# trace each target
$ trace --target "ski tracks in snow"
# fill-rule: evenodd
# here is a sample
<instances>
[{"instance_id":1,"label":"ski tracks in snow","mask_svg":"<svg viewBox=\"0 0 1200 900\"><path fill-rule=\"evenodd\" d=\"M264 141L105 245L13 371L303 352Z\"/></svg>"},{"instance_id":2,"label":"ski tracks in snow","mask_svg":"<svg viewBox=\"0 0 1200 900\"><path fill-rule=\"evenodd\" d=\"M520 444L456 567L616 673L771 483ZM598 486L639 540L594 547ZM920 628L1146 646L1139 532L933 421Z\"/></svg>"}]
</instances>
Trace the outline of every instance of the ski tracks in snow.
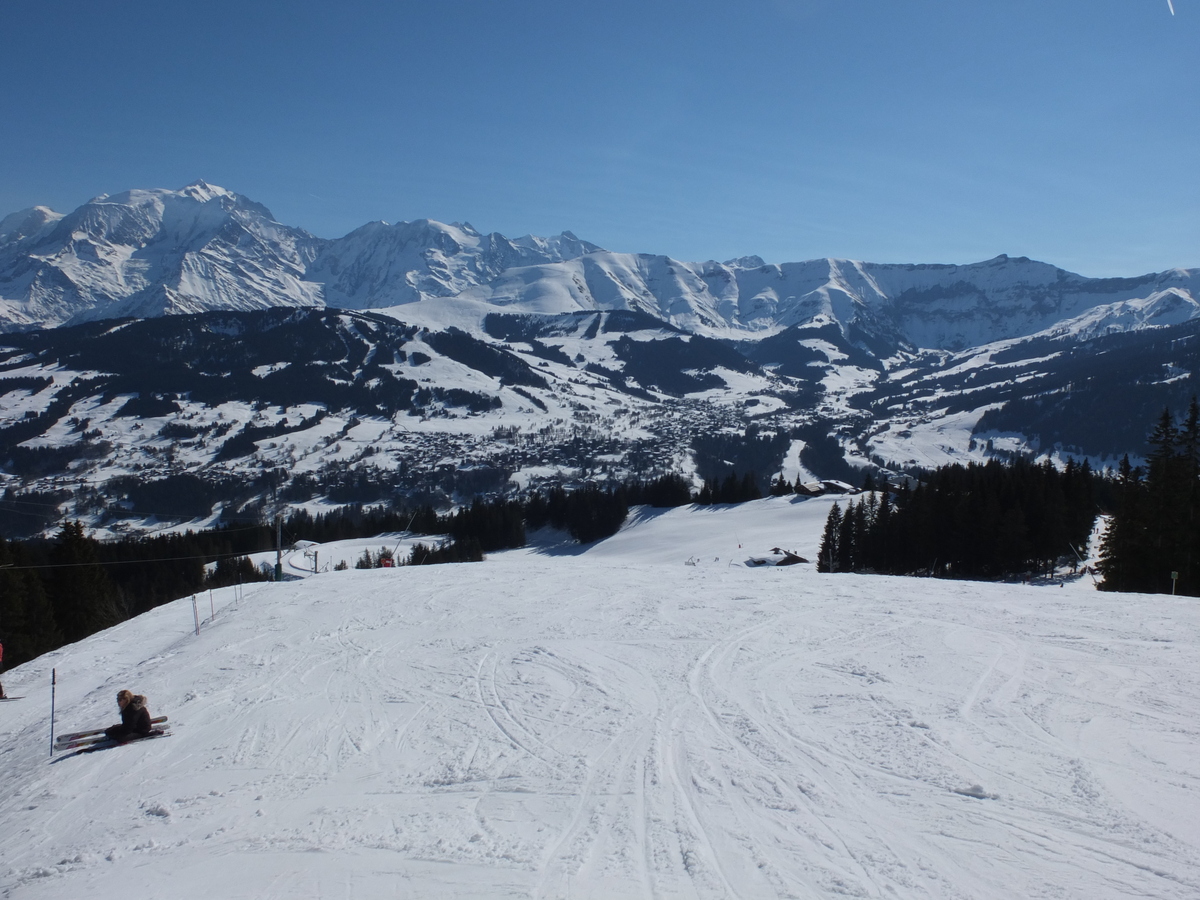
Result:
<instances>
[{"instance_id":1,"label":"ski tracks in snow","mask_svg":"<svg viewBox=\"0 0 1200 900\"><path fill-rule=\"evenodd\" d=\"M527 897L542 900L718 898L1092 896L1178 900L1200 896L1194 817L1200 676L1195 614L1171 602L936 582L727 569L671 569L527 558L518 562L328 575L301 584L264 587L194 637L188 608L158 610L121 627L139 654L112 678L134 678L179 728L170 741L44 768L38 726L31 717L4 764L24 773L0 807L21 829L5 841L4 888L21 900L68 896L104 882L120 897L169 877L179 896ZM107 714L112 684L102 696L59 695L79 726ZM116 643L75 646L79 668L113 658Z\"/></svg>"}]
</instances>

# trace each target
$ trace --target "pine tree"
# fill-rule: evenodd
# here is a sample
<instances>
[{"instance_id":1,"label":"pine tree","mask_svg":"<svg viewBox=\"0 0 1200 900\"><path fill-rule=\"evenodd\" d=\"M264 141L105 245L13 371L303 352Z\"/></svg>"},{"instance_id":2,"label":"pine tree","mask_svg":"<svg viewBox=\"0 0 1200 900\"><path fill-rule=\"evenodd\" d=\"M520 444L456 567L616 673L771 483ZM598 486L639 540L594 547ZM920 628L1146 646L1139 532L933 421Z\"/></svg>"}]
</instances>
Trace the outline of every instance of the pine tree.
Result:
<instances>
[{"instance_id":1,"label":"pine tree","mask_svg":"<svg viewBox=\"0 0 1200 900\"><path fill-rule=\"evenodd\" d=\"M54 619L54 613L41 581L33 567L32 557L19 545L8 545L0 538L0 634L3 638L6 666L19 665L61 645L63 641Z\"/></svg>"},{"instance_id":2,"label":"pine tree","mask_svg":"<svg viewBox=\"0 0 1200 900\"><path fill-rule=\"evenodd\" d=\"M996 543L996 558L1001 573L1027 572L1031 566L1032 545L1029 535L1025 514L1019 505L1012 505L1001 514L1000 529Z\"/></svg>"},{"instance_id":3,"label":"pine tree","mask_svg":"<svg viewBox=\"0 0 1200 900\"><path fill-rule=\"evenodd\" d=\"M877 550L877 539L879 499L873 491L867 494L865 502L860 504L862 514L857 541L859 548L859 558L858 571L880 571Z\"/></svg>"},{"instance_id":4,"label":"pine tree","mask_svg":"<svg viewBox=\"0 0 1200 900\"><path fill-rule=\"evenodd\" d=\"M851 521L850 531L852 536L853 557L852 564L848 569L859 572L871 569L867 555L868 537L872 514L868 509L867 499L861 497L859 502L853 507L852 515L847 516Z\"/></svg>"},{"instance_id":5,"label":"pine tree","mask_svg":"<svg viewBox=\"0 0 1200 900\"><path fill-rule=\"evenodd\" d=\"M871 565L876 571L885 573L893 570L894 562L893 549L893 506L890 493L885 489L881 495L871 534Z\"/></svg>"},{"instance_id":6,"label":"pine tree","mask_svg":"<svg viewBox=\"0 0 1200 900\"><path fill-rule=\"evenodd\" d=\"M1079 465L1070 457L1063 472L1063 490L1069 515L1068 536L1073 548L1083 555L1086 550L1086 542L1090 535L1095 516L1096 507L1093 494L1093 473L1089 463L1086 459Z\"/></svg>"},{"instance_id":7,"label":"pine tree","mask_svg":"<svg viewBox=\"0 0 1200 900\"><path fill-rule=\"evenodd\" d=\"M1200 595L1200 457L1200 410L1194 397L1181 427L1176 425L1170 411L1164 409L1148 439L1150 449L1145 472L1133 468L1126 457L1120 467L1119 507L1112 518L1102 548L1100 570L1104 577L1103 590L1162 592L1174 590L1187 595ZM1175 584L1171 578L1173 572L1180 576Z\"/></svg>"},{"instance_id":8,"label":"pine tree","mask_svg":"<svg viewBox=\"0 0 1200 900\"><path fill-rule=\"evenodd\" d=\"M855 504L852 500L848 502L846 510L842 517L838 540L838 566L840 571L853 572L858 568L858 554L856 524L858 516Z\"/></svg>"},{"instance_id":9,"label":"pine tree","mask_svg":"<svg viewBox=\"0 0 1200 900\"><path fill-rule=\"evenodd\" d=\"M1181 516L1180 526L1180 557L1178 568L1180 576L1176 591L1189 595L1200 595L1200 404L1193 395L1183 425L1178 434L1178 444Z\"/></svg>"},{"instance_id":10,"label":"pine tree","mask_svg":"<svg viewBox=\"0 0 1200 900\"><path fill-rule=\"evenodd\" d=\"M1164 410L1148 440L1151 450L1147 460L1146 497L1146 541L1149 554L1144 590L1165 592L1171 590L1170 572L1181 570L1189 550L1184 546L1188 512L1186 506L1189 498L1184 487L1189 468L1181 451L1183 438L1168 408Z\"/></svg>"},{"instance_id":11,"label":"pine tree","mask_svg":"<svg viewBox=\"0 0 1200 900\"><path fill-rule=\"evenodd\" d=\"M70 643L118 623L127 616L111 579L99 564L95 542L84 534L82 523L75 521L65 523L61 528L50 556L52 567L49 582L49 592L54 611L54 617L66 642Z\"/></svg>"},{"instance_id":12,"label":"pine tree","mask_svg":"<svg viewBox=\"0 0 1200 900\"><path fill-rule=\"evenodd\" d=\"M1118 466L1119 490L1118 499L1119 507L1111 519L1101 546L1101 556L1098 568L1103 577L1101 588L1105 590L1128 591L1137 590L1142 582L1145 559L1144 488L1141 469L1134 469L1126 453Z\"/></svg>"},{"instance_id":13,"label":"pine tree","mask_svg":"<svg viewBox=\"0 0 1200 900\"><path fill-rule=\"evenodd\" d=\"M773 496L786 496L795 492L790 482L780 472L772 482L770 486L770 494Z\"/></svg>"},{"instance_id":14,"label":"pine tree","mask_svg":"<svg viewBox=\"0 0 1200 900\"><path fill-rule=\"evenodd\" d=\"M751 471L746 473L743 477L738 492L736 502L745 502L755 500L762 499L762 495L757 483L757 479L755 473Z\"/></svg>"},{"instance_id":15,"label":"pine tree","mask_svg":"<svg viewBox=\"0 0 1200 900\"><path fill-rule=\"evenodd\" d=\"M839 571L839 540L842 522L841 511L836 501L832 506L827 518L817 557L817 568L818 572L830 573Z\"/></svg>"},{"instance_id":16,"label":"pine tree","mask_svg":"<svg viewBox=\"0 0 1200 900\"><path fill-rule=\"evenodd\" d=\"M1037 514L1036 529L1033 534L1032 546L1036 548L1036 562L1044 566L1048 576L1052 575L1059 557L1066 554L1068 547L1066 503L1061 484L1062 479L1048 459L1034 474L1034 489L1031 493L1032 505Z\"/></svg>"}]
</instances>

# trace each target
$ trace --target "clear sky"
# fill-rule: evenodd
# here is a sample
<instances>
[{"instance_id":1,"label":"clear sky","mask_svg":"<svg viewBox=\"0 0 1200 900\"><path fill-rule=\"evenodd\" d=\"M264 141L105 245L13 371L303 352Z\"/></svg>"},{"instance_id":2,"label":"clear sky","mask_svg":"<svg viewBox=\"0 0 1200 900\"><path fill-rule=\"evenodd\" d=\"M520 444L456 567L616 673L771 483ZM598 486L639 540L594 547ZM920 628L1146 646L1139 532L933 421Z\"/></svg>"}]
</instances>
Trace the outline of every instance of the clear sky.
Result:
<instances>
[{"instance_id":1,"label":"clear sky","mask_svg":"<svg viewBox=\"0 0 1200 900\"><path fill-rule=\"evenodd\" d=\"M1200 0L1141 0L695 0L664 2L275 0L119 0L3 0L0 4L0 215L39 203L66 212L95 195L140 187L180 187L200 177L266 204L280 221L334 238L372 219L466 221L485 232L553 234L566 229L611 250L660 253L691 261L757 254L774 263L833 255L882 262L972 262L1003 253L1038 258L1087 275L1129 275L1200 263Z\"/></svg>"}]
</instances>

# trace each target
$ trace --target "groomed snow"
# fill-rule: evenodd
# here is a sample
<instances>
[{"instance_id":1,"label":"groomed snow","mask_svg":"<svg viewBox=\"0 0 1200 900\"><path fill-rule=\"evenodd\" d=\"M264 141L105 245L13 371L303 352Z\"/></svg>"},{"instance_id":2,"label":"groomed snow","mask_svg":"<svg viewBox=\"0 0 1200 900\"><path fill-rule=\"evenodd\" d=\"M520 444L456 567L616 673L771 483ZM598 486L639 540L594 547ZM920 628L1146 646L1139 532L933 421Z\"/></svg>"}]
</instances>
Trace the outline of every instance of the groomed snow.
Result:
<instances>
[{"instance_id":1,"label":"groomed snow","mask_svg":"<svg viewBox=\"0 0 1200 900\"><path fill-rule=\"evenodd\" d=\"M217 616L194 636L191 600L181 600L4 674L5 689L27 699L0 705L0 893L15 900L147 896L180 898L672 898L676 897L1193 898L1200 894L1200 604L1195 599L1098 593L1085 583L1033 586L818 574L809 566L749 570L742 561L778 545L811 556L830 501L821 497L639 515L619 536L583 551L553 544L493 556L481 564L328 573L298 581L214 593ZM175 724L170 738L84 756L49 756L50 667L57 667L59 732L110 723L116 689L132 687Z\"/></svg>"}]
</instances>

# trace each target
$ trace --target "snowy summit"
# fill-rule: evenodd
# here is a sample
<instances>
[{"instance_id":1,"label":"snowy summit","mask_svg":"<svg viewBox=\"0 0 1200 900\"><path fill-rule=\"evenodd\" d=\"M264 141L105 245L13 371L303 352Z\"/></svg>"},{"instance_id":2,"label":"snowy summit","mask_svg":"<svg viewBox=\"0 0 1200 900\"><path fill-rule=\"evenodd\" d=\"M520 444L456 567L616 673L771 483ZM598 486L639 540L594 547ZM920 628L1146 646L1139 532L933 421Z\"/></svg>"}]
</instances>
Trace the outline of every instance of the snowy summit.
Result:
<instances>
[{"instance_id":1,"label":"snowy summit","mask_svg":"<svg viewBox=\"0 0 1200 900\"><path fill-rule=\"evenodd\" d=\"M755 255L724 262L688 262L655 253L612 253L567 231L555 237L484 235L467 223L445 224L427 219L398 223L372 222L332 241L278 222L264 205L201 180L177 190L135 190L97 197L65 216L39 206L0 218L0 332L124 317L316 306L358 310L398 307L422 301L545 315L602 310L637 311L698 334L756 339L790 327L835 324L847 338L868 344L956 351L1052 329L1105 334L1200 318L1200 270L1177 269L1126 278L1090 279L1029 258L1003 255L967 265L883 264L834 257L768 265Z\"/></svg>"}]
</instances>

